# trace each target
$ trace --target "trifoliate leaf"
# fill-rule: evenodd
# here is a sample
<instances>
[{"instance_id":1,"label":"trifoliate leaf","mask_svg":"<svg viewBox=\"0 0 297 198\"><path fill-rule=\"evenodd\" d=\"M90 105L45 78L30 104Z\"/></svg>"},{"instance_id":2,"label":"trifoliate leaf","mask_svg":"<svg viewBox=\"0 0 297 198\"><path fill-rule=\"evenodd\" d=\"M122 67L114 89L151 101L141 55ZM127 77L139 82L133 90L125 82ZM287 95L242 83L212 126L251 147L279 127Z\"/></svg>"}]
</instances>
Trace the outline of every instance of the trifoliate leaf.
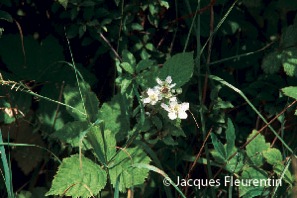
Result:
<instances>
[{"instance_id":1,"label":"trifoliate leaf","mask_svg":"<svg viewBox=\"0 0 297 198\"><path fill-rule=\"evenodd\" d=\"M159 77L160 79L164 79L168 76L172 76L172 83L176 83L176 87L174 88L177 88L183 85L187 82L189 81L193 74L194 64L193 56L193 52L188 52L186 53L180 53L173 56L165 62L163 66L160 70Z\"/></svg>"},{"instance_id":2,"label":"trifoliate leaf","mask_svg":"<svg viewBox=\"0 0 297 198\"><path fill-rule=\"evenodd\" d=\"M263 154L262 152L268 149L269 149L270 145L269 143L266 143L264 136L260 134L259 134L246 146L246 150L247 154L252 162L253 162L253 164L259 167L259 166L263 165L264 161ZM256 130L252 130L254 131L248 136L247 141L248 141L252 138L257 134L257 132Z\"/></svg>"},{"instance_id":3,"label":"trifoliate leaf","mask_svg":"<svg viewBox=\"0 0 297 198\"><path fill-rule=\"evenodd\" d=\"M116 183L119 182L119 189L121 192L125 192L127 188L138 185L143 184L148 175L149 170L132 166L133 164L140 163L147 164L151 161L150 159L140 148L136 147L137 148L129 148L120 150L112 162L110 162L109 167L110 178L111 182L115 188Z\"/></svg>"},{"instance_id":4,"label":"trifoliate leaf","mask_svg":"<svg viewBox=\"0 0 297 198\"><path fill-rule=\"evenodd\" d=\"M89 120L89 121L93 122L97 120L98 118L98 114L99 104L98 97L97 99L96 94L91 91L89 84L85 82L81 82L80 85L80 91L78 87L76 87L66 86L63 95L64 95L65 103L75 108L76 109L72 109L68 107L66 107L66 109L71 116L77 120L84 121L88 116ZM83 114L87 113L87 117Z\"/></svg>"},{"instance_id":5,"label":"trifoliate leaf","mask_svg":"<svg viewBox=\"0 0 297 198\"><path fill-rule=\"evenodd\" d=\"M88 198L89 197L93 197L99 193L105 186L107 181L107 175L105 171L98 165L92 161L87 158L83 156L80 159L79 155L74 155L64 159L59 167L51 186L50 190L46 194L46 196L53 195L67 196Z\"/></svg>"},{"instance_id":6,"label":"trifoliate leaf","mask_svg":"<svg viewBox=\"0 0 297 198\"><path fill-rule=\"evenodd\" d=\"M272 52L265 56L262 63L262 68L266 74L273 74L279 71L280 68L282 63L281 60L282 56L277 52Z\"/></svg>"}]
</instances>

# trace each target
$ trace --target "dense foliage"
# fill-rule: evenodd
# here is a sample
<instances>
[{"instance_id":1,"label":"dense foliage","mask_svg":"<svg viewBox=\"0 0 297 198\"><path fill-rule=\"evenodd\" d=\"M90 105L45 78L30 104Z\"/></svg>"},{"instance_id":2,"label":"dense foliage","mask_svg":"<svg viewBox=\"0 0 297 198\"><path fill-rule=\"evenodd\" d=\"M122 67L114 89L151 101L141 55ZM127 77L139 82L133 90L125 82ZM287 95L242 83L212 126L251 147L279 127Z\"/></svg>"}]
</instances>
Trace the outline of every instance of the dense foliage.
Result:
<instances>
[{"instance_id":1,"label":"dense foliage","mask_svg":"<svg viewBox=\"0 0 297 198\"><path fill-rule=\"evenodd\" d=\"M297 192L294 182L297 169L295 154L297 146L296 130L297 70L297 2L289 0L214 0L190 1L152 0L148 1L100 0L0 0L0 137L1 169L0 197L128 197L259 197L290 196Z\"/></svg>"}]
</instances>

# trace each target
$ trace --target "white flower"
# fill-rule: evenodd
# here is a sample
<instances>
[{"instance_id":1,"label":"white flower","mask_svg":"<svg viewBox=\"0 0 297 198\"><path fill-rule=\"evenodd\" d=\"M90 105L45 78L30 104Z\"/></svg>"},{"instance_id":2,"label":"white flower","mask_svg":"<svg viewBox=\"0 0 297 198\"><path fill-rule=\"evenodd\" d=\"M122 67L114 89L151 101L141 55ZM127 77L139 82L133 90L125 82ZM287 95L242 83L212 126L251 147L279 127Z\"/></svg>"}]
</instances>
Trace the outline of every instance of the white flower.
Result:
<instances>
[{"instance_id":1,"label":"white flower","mask_svg":"<svg viewBox=\"0 0 297 198\"><path fill-rule=\"evenodd\" d=\"M163 103L161 105L162 108L168 112L168 116L171 120L175 120L176 118L185 119L187 118L187 114L186 111L189 110L189 103L184 103L178 104L176 97L172 97L169 102L169 106Z\"/></svg>"},{"instance_id":2,"label":"white flower","mask_svg":"<svg viewBox=\"0 0 297 198\"><path fill-rule=\"evenodd\" d=\"M147 91L147 93L148 97L143 99L143 103L145 104L149 104L154 105L160 100L162 99L162 96L159 91L160 90L154 89L149 88Z\"/></svg>"},{"instance_id":3,"label":"white flower","mask_svg":"<svg viewBox=\"0 0 297 198\"><path fill-rule=\"evenodd\" d=\"M158 85L154 87L154 89L158 89L162 95L162 97L168 98L172 97L172 92L171 90L176 84L177 83L171 84L172 82L172 80L171 76L167 76L169 77L166 77L165 81L160 80L160 78L156 78L156 80L158 84Z\"/></svg>"}]
</instances>

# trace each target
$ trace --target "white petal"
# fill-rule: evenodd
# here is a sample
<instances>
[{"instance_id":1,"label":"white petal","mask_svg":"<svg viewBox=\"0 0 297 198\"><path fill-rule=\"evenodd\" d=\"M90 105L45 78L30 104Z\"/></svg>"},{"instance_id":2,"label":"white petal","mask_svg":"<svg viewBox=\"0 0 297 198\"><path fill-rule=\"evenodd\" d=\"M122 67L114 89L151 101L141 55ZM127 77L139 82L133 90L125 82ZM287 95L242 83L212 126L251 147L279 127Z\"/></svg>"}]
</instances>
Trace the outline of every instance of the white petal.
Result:
<instances>
[{"instance_id":1,"label":"white petal","mask_svg":"<svg viewBox=\"0 0 297 198\"><path fill-rule=\"evenodd\" d=\"M155 94L155 90L154 90L150 88L147 90L147 94L150 95L151 95Z\"/></svg>"},{"instance_id":2,"label":"white petal","mask_svg":"<svg viewBox=\"0 0 297 198\"><path fill-rule=\"evenodd\" d=\"M176 119L177 117L176 113L172 112L169 112L168 115L168 117L172 120Z\"/></svg>"},{"instance_id":3,"label":"white petal","mask_svg":"<svg viewBox=\"0 0 297 198\"><path fill-rule=\"evenodd\" d=\"M177 98L175 97L171 97L170 100L170 102L177 102Z\"/></svg>"},{"instance_id":4,"label":"white petal","mask_svg":"<svg viewBox=\"0 0 297 198\"><path fill-rule=\"evenodd\" d=\"M163 81L162 81L158 78L156 78L156 80L159 85L163 85Z\"/></svg>"},{"instance_id":5,"label":"white petal","mask_svg":"<svg viewBox=\"0 0 297 198\"><path fill-rule=\"evenodd\" d=\"M169 107L167 107L169 106L163 103L161 103L161 107L165 110L169 112L171 111Z\"/></svg>"},{"instance_id":6,"label":"white petal","mask_svg":"<svg viewBox=\"0 0 297 198\"><path fill-rule=\"evenodd\" d=\"M164 80L169 84L171 84L172 80L171 76L166 76L168 77Z\"/></svg>"},{"instance_id":7,"label":"white petal","mask_svg":"<svg viewBox=\"0 0 297 198\"><path fill-rule=\"evenodd\" d=\"M187 115L185 111L179 111L178 113L178 117L181 119L186 119L188 115Z\"/></svg>"},{"instance_id":8,"label":"white petal","mask_svg":"<svg viewBox=\"0 0 297 198\"><path fill-rule=\"evenodd\" d=\"M143 103L150 103L151 99L150 101L150 98L144 98L143 101Z\"/></svg>"},{"instance_id":9,"label":"white petal","mask_svg":"<svg viewBox=\"0 0 297 198\"><path fill-rule=\"evenodd\" d=\"M176 86L176 83L172 84L168 87L171 88L172 88Z\"/></svg>"},{"instance_id":10,"label":"white petal","mask_svg":"<svg viewBox=\"0 0 297 198\"><path fill-rule=\"evenodd\" d=\"M180 109L182 109L184 111L189 110L189 103L183 103L181 104L180 105Z\"/></svg>"},{"instance_id":11,"label":"white petal","mask_svg":"<svg viewBox=\"0 0 297 198\"><path fill-rule=\"evenodd\" d=\"M154 90L159 93L162 87L161 87L157 85L154 87L153 86L153 90Z\"/></svg>"}]
</instances>

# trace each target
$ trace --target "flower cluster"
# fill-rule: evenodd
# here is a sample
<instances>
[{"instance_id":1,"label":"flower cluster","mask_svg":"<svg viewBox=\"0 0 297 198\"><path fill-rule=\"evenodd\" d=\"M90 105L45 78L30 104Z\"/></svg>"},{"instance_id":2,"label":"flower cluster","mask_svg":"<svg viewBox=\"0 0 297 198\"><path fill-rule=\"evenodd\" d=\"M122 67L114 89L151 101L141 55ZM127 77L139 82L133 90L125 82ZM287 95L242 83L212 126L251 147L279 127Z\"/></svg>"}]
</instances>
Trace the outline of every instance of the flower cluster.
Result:
<instances>
[{"instance_id":1,"label":"flower cluster","mask_svg":"<svg viewBox=\"0 0 297 198\"><path fill-rule=\"evenodd\" d=\"M176 96L176 95L181 93L181 89L173 89L174 86L175 88L175 83L172 84L172 80L171 76L169 76L163 81L158 78L156 80L158 85L152 88L149 88L146 92L146 98L143 98L143 103L146 104L144 105L149 104L153 106L160 102L161 102L161 106L164 110L168 112L168 115L169 119L174 120L178 118L181 119L186 119L187 115L186 111L189 110L189 103L178 103Z\"/></svg>"}]
</instances>

